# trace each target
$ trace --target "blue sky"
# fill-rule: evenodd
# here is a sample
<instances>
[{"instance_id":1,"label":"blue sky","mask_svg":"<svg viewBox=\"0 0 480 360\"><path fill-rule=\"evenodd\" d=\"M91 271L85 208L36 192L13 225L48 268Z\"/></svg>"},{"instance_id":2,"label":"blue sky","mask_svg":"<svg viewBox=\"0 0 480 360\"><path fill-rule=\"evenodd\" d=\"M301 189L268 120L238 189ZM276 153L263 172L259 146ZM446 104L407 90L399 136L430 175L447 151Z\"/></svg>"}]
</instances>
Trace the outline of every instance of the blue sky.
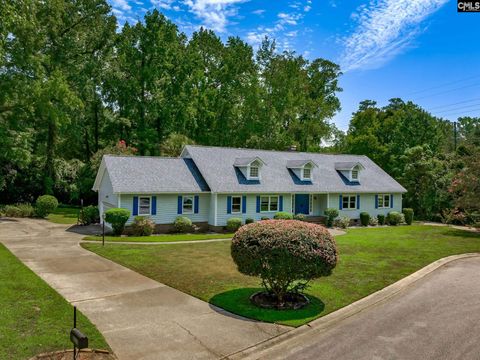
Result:
<instances>
[{"instance_id":1,"label":"blue sky","mask_svg":"<svg viewBox=\"0 0 480 360\"><path fill-rule=\"evenodd\" d=\"M343 73L339 85L345 90L339 94L343 109L333 120L340 129L346 130L352 113L358 108L358 103L365 99L375 100L382 107L390 98L397 97L414 101L435 115L454 120L460 115L480 116L480 46L478 40L480 13L456 13L456 1L450 0L299 0L287 1L243 0L108 0L120 23L140 21L146 11L157 8L189 35L201 26L213 29L224 39L230 36L239 36L256 48L265 34L276 39L280 50L292 50L310 59L321 57L340 63Z\"/></svg>"}]
</instances>

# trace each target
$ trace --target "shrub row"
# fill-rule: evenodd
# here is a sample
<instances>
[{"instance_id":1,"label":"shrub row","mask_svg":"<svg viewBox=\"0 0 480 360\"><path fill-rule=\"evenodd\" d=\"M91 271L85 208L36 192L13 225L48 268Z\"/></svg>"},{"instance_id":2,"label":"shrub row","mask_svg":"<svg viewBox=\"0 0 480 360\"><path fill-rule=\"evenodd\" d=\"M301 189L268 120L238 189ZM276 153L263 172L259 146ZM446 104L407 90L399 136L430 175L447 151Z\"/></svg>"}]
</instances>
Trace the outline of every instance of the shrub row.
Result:
<instances>
[{"instance_id":1,"label":"shrub row","mask_svg":"<svg viewBox=\"0 0 480 360\"><path fill-rule=\"evenodd\" d=\"M41 195L36 201L34 206L28 203L21 203L13 205L8 205L4 206L0 212L5 216L10 217L46 217L58 207L58 200L54 196L48 195Z\"/></svg>"}]
</instances>

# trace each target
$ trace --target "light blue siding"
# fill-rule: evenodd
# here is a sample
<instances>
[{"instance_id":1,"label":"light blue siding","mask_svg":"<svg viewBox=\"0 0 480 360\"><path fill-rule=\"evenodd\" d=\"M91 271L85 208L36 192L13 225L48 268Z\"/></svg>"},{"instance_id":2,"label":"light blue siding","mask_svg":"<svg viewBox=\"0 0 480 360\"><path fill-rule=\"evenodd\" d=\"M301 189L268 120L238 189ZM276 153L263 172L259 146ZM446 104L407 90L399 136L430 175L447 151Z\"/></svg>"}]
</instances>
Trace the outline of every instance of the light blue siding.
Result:
<instances>
[{"instance_id":1,"label":"light blue siding","mask_svg":"<svg viewBox=\"0 0 480 360\"><path fill-rule=\"evenodd\" d=\"M196 195L194 194L151 194L156 196L157 210L156 215L150 215L150 217L156 224L169 224L173 223L176 217L179 216L177 213L178 195ZM194 222L208 222L209 218L210 200L210 194L195 194L199 196L199 213L185 214L180 215L190 218ZM133 196L151 196L149 195L133 195L135 194L127 195L123 194L121 197L121 207L129 210L133 215ZM131 215L127 223L128 224L132 223L135 216Z\"/></svg>"},{"instance_id":2,"label":"light blue siding","mask_svg":"<svg viewBox=\"0 0 480 360\"><path fill-rule=\"evenodd\" d=\"M393 208L385 208L375 209L375 194L360 194L360 209L355 209L349 210L347 209L339 210L339 216L347 216L353 219L360 219L360 212L366 211L372 216L377 216L378 214L382 214L387 215L390 211L395 211L402 212L402 195L398 193L395 194L393 194L394 199L393 202ZM339 209L339 195L358 195L355 193L347 193L343 194L335 193L331 193L330 196L330 207L332 208Z\"/></svg>"},{"instance_id":3,"label":"light blue siding","mask_svg":"<svg viewBox=\"0 0 480 360\"><path fill-rule=\"evenodd\" d=\"M234 217L241 218L244 223L246 218L251 218L255 220L259 220L263 217L269 216L267 217L273 218L276 212L266 212L256 213L256 196L266 195L268 194L247 194L249 195L238 193L240 194L217 194L217 226L225 226L228 219ZM227 196L246 196L247 203L246 210L246 214L240 213L235 213L227 214ZM270 194L275 195L283 196L283 211L291 212L291 194L285 193L287 194Z\"/></svg>"}]
</instances>

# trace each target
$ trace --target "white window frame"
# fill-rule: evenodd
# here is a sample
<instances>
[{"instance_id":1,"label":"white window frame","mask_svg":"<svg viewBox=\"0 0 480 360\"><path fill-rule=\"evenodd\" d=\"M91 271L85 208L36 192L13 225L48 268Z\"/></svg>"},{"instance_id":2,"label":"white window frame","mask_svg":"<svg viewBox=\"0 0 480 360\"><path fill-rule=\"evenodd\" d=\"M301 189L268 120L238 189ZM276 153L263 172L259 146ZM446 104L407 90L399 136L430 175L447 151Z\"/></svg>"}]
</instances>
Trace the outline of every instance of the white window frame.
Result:
<instances>
[{"instance_id":1,"label":"white window frame","mask_svg":"<svg viewBox=\"0 0 480 360\"><path fill-rule=\"evenodd\" d=\"M138 199L138 207L137 212L139 216L150 216L152 212L152 200L151 196L139 196ZM147 213L141 213L141 199L149 199L149 212Z\"/></svg>"},{"instance_id":2,"label":"white window frame","mask_svg":"<svg viewBox=\"0 0 480 360\"><path fill-rule=\"evenodd\" d=\"M302 180L307 181L313 180L312 179L312 169L310 168L303 168L302 171ZM310 172L310 173L308 177L305 176L305 170L311 171Z\"/></svg>"},{"instance_id":3,"label":"white window frame","mask_svg":"<svg viewBox=\"0 0 480 360\"><path fill-rule=\"evenodd\" d=\"M238 214L242 213L243 199L243 197L238 195L236 195L231 197L230 212L233 214ZM239 211L234 211L233 208L234 198L239 198L240 200L239 207Z\"/></svg>"},{"instance_id":4,"label":"white window frame","mask_svg":"<svg viewBox=\"0 0 480 360\"><path fill-rule=\"evenodd\" d=\"M357 196L355 193L354 195L350 194L342 194L342 210L356 210L357 208ZM350 207L351 201L351 197L354 197L354 207ZM344 204L345 198L347 198L348 196L348 207L345 207Z\"/></svg>"},{"instance_id":5,"label":"white window frame","mask_svg":"<svg viewBox=\"0 0 480 360\"><path fill-rule=\"evenodd\" d=\"M312 215L313 213L313 198L314 200L313 194L309 194L309 214Z\"/></svg>"},{"instance_id":6,"label":"white window frame","mask_svg":"<svg viewBox=\"0 0 480 360\"><path fill-rule=\"evenodd\" d=\"M260 178L260 166L258 165L250 165L248 168L248 179L251 180L256 180ZM258 175L254 176L251 174L252 168L256 168L257 170L257 174Z\"/></svg>"},{"instance_id":7,"label":"white window frame","mask_svg":"<svg viewBox=\"0 0 480 360\"><path fill-rule=\"evenodd\" d=\"M295 212L295 195L293 195L295 194L291 195L291 213L294 214Z\"/></svg>"},{"instance_id":8,"label":"white window frame","mask_svg":"<svg viewBox=\"0 0 480 360\"><path fill-rule=\"evenodd\" d=\"M182 214L193 214L194 212L195 203L195 199L194 195L183 195L182 198ZM187 199L191 199L192 201L192 207L191 211L185 211L185 200Z\"/></svg>"},{"instance_id":9,"label":"white window frame","mask_svg":"<svg viewBox=\"0 0 480 360\"><path fill-rule=\"evenodd\" d=\"M390 194L378 194L378 209L386 209L391 207L391 199ZM388 206L385 206L385 199L388 199ZM380 206L380 199L382 199L382 206Z\"/></svg>"},{"instance_id":10,"label":"white window frame","mask_svg":"<svg viewBox=\"0 0 480 360\"><path fill-rule=\"evenodd\" d=\"M278 200L280 199L279 195L261 195L260 198L260 213L278 212L279 210L280 201ZM268 210L262 210L262 198L268 198ZM277 208L276 210L272 210L271 207L271 199L273 198L277 198Z\"/></svg>"}]
</instances>

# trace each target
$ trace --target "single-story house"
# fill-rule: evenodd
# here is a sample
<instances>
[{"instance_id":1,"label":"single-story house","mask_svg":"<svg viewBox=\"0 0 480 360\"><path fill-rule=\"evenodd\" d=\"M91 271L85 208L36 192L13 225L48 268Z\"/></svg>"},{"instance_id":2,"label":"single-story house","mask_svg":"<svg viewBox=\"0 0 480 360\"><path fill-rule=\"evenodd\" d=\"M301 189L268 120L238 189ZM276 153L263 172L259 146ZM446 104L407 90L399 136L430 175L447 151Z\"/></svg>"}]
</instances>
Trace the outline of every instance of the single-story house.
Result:
<instances>
[{"instance_id":1,"label":"single-story house","mask_svg":"<svg viewBox=\"0 0 480 360\"><path fill-rule=\"evenodd\" d=\"M100 215L110 208L118 207L130 210L131 216L127 224L132 222L135 216L149 216L157 225L157 231L168 231L178 215L188 217L198 226L215 230L224 226L230 217L259 220L265 217L271 218L279 211L305 214L308 220L321 222L325 208L337 208L341 216L347 216L354 220L359 219L360 212L365 211L374 216L402 210L402 195L407 190L366 156L325 154L290 151L277 151L186 145L179 158L104 155L93 188L97 192Z\"/></svg>"}]
</instances>

